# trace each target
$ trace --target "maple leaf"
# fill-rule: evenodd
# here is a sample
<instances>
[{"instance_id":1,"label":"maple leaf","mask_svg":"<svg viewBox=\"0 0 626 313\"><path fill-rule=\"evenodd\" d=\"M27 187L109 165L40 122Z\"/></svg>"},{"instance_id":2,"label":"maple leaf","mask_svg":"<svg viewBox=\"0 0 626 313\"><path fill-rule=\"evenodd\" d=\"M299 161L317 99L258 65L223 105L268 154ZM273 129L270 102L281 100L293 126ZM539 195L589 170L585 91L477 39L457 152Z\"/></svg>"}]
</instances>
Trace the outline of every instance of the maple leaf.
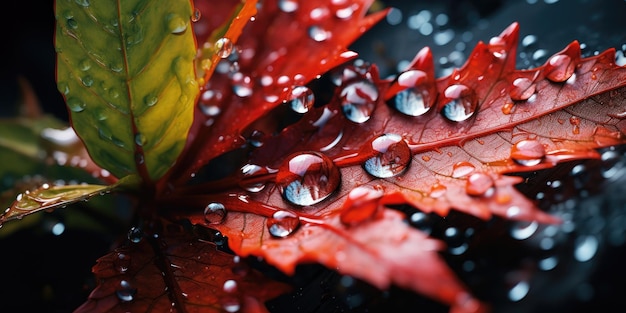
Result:
<instances>
[{"instance_id":1,"label":"maple leaf","mask_svg":"<svg viewBox=\"0 0 626 313\"><path fill-rule=\"evenodd\" d=\"M479 42L463 67L446 77L435 79L431 54L427 48L420 52L406 70L393 81L380 80L375 66L345 66L338 70L338 85L329 103L311 110L299 121L274 136L264 136L237 178L180 188L180 194L196 193L201 195L172 198L174 203L192 205L212 203L203 212L187 216L193 223L217 229L229 238L230 247L240 255L257 255L287 273L292 273L298 263L317 262L342 273L355 276L381 288L395 284L429 296L451 306L451 312L470 312L486 310L486 306L472 296L436 254L443 247L405 224L403 215L389 207L406 203L420 210L446 216L451 208L488 220L494 215L507 219L559 223L559 218L544 213L514 187L524 179L509 174L548 168L567 160L599 158L595 149L624 143L626 126L623 122L626 69L615 65L613 49L594 57L581 59L579 45L575 41L535 70L514 70L519 26L515 23L487 43Z\"/></svg>"},{"instance_id":2,"label":"maple leaf","mask_svg":"<svg viewBox=\"0 0 626 313\"><path fill-rule=\"evenodd\" d=\"M215 244L201 239L179 225L165 222L158 236L147 235L139 228L132 229L125 244L99 259L93 270L99 281L98 287L92 291L88 301L74 312L163 312L169 309L185 312L266 312L262 302L290 290L287 285L264 279L259 272L247 267L239 258L217 250Z\"/></svg>"}]
</instances>

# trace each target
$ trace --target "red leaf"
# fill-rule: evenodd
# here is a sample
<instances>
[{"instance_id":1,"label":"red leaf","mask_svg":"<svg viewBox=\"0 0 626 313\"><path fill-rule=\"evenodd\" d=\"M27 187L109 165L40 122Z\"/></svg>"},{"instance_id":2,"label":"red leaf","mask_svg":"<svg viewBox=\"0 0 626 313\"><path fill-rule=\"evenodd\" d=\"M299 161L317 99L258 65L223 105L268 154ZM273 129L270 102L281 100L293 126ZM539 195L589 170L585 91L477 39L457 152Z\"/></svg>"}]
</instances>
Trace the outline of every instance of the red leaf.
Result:
<instances>
[{"instance_id":1,"label":"red leaf","mask_svg":"<svg viewBox=\"0 0 626 313\"><path fill-rule=\"evenodd\" d=\"M445 216L452 208L486 219L496 215L506 218L554 223L560 220L544 213L514 187L523 178L506 174L549 168L562 161L598 157L597 148L625 143L626 68L615 65L613 49L594 57L581 59L578 42L574 42L539 68L520 71L514 68L519 26L515 23L488 43L479 42L465 65L447 77L434 79L432 57L428 49L422 50L405 72L394 81L380 80L375 66L347 66L337 71L342 80L329 104L310 111L299 121L273 137L266 136L239 177L202 185L181 188L178 194L216 192L212 195L172 197L176 204L198 205L216 202L223 204L228 212L223 222L198 214L187 216L194 223L216 228L228 237L232 249L239 254L263 256L268 262L289 273L301 262L317 262L363 279L381 288L393 283L430 296L451 306L454 312L471 312L485 309L446 268L435 252L441 245L406 225L401 214L390 209L389 205L408 204L420 210ZM396 107L396 97L423 101L417 105Z\"/></svg>"},{"instance_id":2,"label":"red leaf","mask_svg":"<svg viewBox=\"0 0 626 313\"><path fill-rule=\"evenodd\" d=\"M93 269L99 283L89 296L89 300L74 312L169 312L173 310L180 312L231 312L236 308L242 312L267 312L262 302L288 291L288 286L264 279L259 273L236 263L233 256L217 250L214 244L197 238L177 224L168 224L159 236L149 236L142 234L139 229L133 229L129 235L130 242L99 259Z\"/></svg>"}]
</instances>

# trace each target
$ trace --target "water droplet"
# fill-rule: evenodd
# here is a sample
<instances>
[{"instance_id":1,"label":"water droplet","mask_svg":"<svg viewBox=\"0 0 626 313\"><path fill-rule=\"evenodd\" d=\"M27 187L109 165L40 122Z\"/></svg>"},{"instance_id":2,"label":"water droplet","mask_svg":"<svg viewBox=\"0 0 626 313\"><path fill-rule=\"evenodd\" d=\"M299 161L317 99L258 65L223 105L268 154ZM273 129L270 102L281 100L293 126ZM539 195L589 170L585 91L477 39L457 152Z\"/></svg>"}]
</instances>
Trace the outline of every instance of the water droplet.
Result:
<instances>
[{"instance_id":1,"label":"water droplet","mask_svg":"<svg viewBox=\"0 0 626 313\"><path fill-rule=\"evenodd\" d=\"M66 23L69 28L73 29L77 29L78 27L78 23L75 19L71 18L67 18Z\"/></svg>"},{"instance_id":2,"label":"water droplet","mask_svg":"<svg viewBox=\"0 0 626 313\"><path fill-rule=\"evenodd\" d=\"M135 243L139 243L143 238L144 234L141 228L137 227L133 227L128 231L127 236L127 237L131 242Z\"/></svg>"},{"instance_id":3,"label":"water droplet","mask_svg":"<svg viewBox=\"0 0 626 313\"><path fill-rule=\"evenodd\" d=\"M588 235L584 236L576 237L575 245L574 256L577 261L581 262L585 262L591 260L595 255L598 249L599 243L597 238L593 235Z\"/></svg>"},{"instance_id":4,"label":"water droplet","mask_svg":"<svg viewBox=\"0 0 626 313\"><path fill-rule=\"evenodd\" d=\"M170 14L167 18L167 23L169 31L173 34L180 34L184 32L187 28L187 22L181 17L175 14Z\"/></svg>"},{"instance_id":5,"label":"water droplet","mask_svg":"<svg viewBox=\"0 0 626 313\"><path fill-rule=\"evenodd\" d=\"M509 299L512 301L516 302L521 300L528 294L529 290L530 287L528 282L522 280L517 283L509 290L508 295Z\"/></svg>"},{"instance_id":6,"label":"water droplet","mask_svg":"<svg viewBox=\"0 0 626 313\"><path fill-rule=\"evenodd\" d=\"M512 146L510 155L513 160L517 163L521 165L528 166L534 166L541 163L546 154L544 146L539 141L530 139L532 140L522 140L518 142Z\"/></svg>"},{"instance_id":7,"label":"water droplet","mask_svg":"<svg viewBox=\"0 0 626 313\"><path fill-rule=\"evenodd\" d=\"M88 0L75 0L75 3L79 5L84 7L88 7L90 5L90 1Z\"/></svg>"},{"instance_id":8,"label":"water droplet","mask_svg":"<svg viewBox=\"0 0 626 313\"><path fill-rule=\"evenodd\" d=\"M129 302L133 301L135 296L137 292L137 289L132 287L132 286L129 282L125 280L121 280L118 288L116 291L116 297L123 302Z\"/></svg>"},{"instance_id":9,"label":"water droplet","mask_svg":"<svg viewBox=\"0 0 626 313\"><path fill-rule=\"evenodd\" d=\"M294 0L279 0L278 2L278 6L280 10L287 13L294 12L298 9L298 2Z\"/></svg>"},{"instance_id":10,"label":"water droplet","mask_svg":"<svg viewBox=\"0 0 626 313\"><path fill-rule=\"evenodd\" d=\"M501 110L503 113L504 114L508 115L509 113L510 115L514 107L514 103L510 102L504 102L506 103L502 106Z\"/></svg>"},{"instance_id":11,"label":"water droplet","mask_svg":"<svg viewBox=\"0 0 626 313\"><path fill-rule=\"evenodd\" d=\"M408 167L412 159L412 154L410 149L402 137L396 134L384 134L372 140L364 148L360 153L372 156L364 162L363 167L369 174L379 178L389 178L403 173Z\"/></svg>"},{"instance_id":12,"label":"water droplet","mask_svg":"<svg viewBox=\"0 0 626 313\"><path fill-rule=\"evenodd\" d=\"M81 112L85 109L86 105L84 102L77 98L68 98L66 102L69 109L73 112Z\"/></svg>"},{"instance_id":13,"label":"water droplet","mask_svg":"<svg viewBox=\"0 0 626 313\"><path fill-rule=\"evenodd\" d=\"M294 213L290 212L281 210L274 213L271 218L267 219L267 226L269 231L272 236L282 238L286 237L293 233L297 229L299 225L299 217Z\"/></svg>"},{"instance_id":14,"label":"water droplet","mask_svg":"<svg viewBox=\"0 0 626 313\"><path fill-rule=\"evenodd\" d=\"M479 172L471 174L467 179L466 186L466 193L471 196L490 196L494 191L494 180L489 174Z\"/></svg>"},{"instance_id":15,"label":"water droplet","mask_svg":"<svg viewBox=\"0 0 626 313\"><path fill-rule=\"evenodd\" d=\"M236 281L231 279L232 280L226 280L223 285L223 291L227 293L233 293L237 292L237 287L238 289L237 283Z\"/></svg>"},{"instance_id":16,"label":"water droplet","mask_svg":"<svg viewBox=\"0 0 626 313\"><path fill-rule=\"evenodd\" d=\"M305 152L303 153L296 153L288 158L279 169L276 178L276 182L284 198L292 204L303 206L307 206L317 204L328 197L339 187L341 179L341 175L339 170L332 160L323 154L315 152Z\"/></svg>"},{"instance_id":17,"label":"water droplet","mask_svg":"<svg viewBox=\"0 0 626 313\"><path fill-rule=\"evenodd\" d=\"M68 95L70 91L69 86L67 83L68 82L59 82L58 81L57 86L58 91L65 95Z\"/></svg>"},{"instance_id":18,"label":"water droplet","mask_svg":"<svg viewBox=\"0 0 626 313\"><path fill-rule=\"evenodd\" d=\"M289 104L291 108L294 112L303 114L309 111L313 107L315 99L314 94L312 90L305 86L293 86L286 100Z\"/></svg>"},{"instance_id":19,"label":"water droplet","mask_svg":"<svg viewBox=\"0 0 626 313\"><path fill-rule=\"evenodd\" d=\"M383 189L379 187L373 187L369 185L365 185L354 188L348 195L348 197L344 203L340 218L341 222L347 225L357 225L371 218L377 212L379 205L379 200L383 197L384 193Z\"/></svg>"},{"instance_id":20,"label":"water droplet","mask_svg":"<svg viewBox=\"0 0 626 313\"><path fill-rule=\"evenodd\" d=\"M205 219L209 224L214 225L221 224L225 219L227 213L226 209L224 205L220 203L210 203L205 207L204 214Z\"/></svg>"},{"instance_id":21,"label":"water droplet","mask_svg":"<svg viewBox=\"0 0 626 313\"><path fill-rule=\"evenodd\" d=\"M223 297L219 299L225 312L232 313L237 312L241 309L241 305L238 299L234 297Z\"/></svg>"},{"instance_id":22,"label":"water droplet","mask_svg":"<svg viewBox=\"0 0 626 313\"><path fill-rule=\"evenodd\" d=\"M197 8L195 8L192 14L191 19L192 22L197 22L201 19L202 15L200 10Z\"/></svg>"},{"instance_id":23,"label":"water droplet","mask_svg":"<svg viewBox=\"0 0 626 313\"><path fill-rule=\"evenodd\" d=\"M131 257L128 255L120 252L118 253L117 254L117 258L114 262L114 264L117 270L121 273L126 273L131 263Z\"/></svg>"},{"instance_id":24,"label":"water droplet","mask_svg":"<svg viewBox=\"0 0 626 313\"><path fill-rule=\"evenodd\" d=\"M309 27L308 32L309 35L314 41L319 42L325 41L331 37L331 33L328 31L319 26L313 26Z\"/></svg>"},{"instance_id":25,"label":"water droplet","mask_svg":"<svg viewBox=\"0 0 626 313\"><path fill-rule=\"evenodd\" d=\"M465 85L457 84L456 85L452 85L446 88L443 95L450 101L443 107L442 111L443 115L448 119L455 122L459 122L464 121L471 117L476 112L478 101L474 91Z\"/></svg>"},{"instance_id":26,"label":"water droplet","mask_svg":"<svg viewBox=\"0 0 626 313\"><path fill-rule=\"evenodd\" d=\"M574 135L575 134L579 134L580 132L580 123L581 121L579 117L575 116L571 116L569 120L571 125L573 125L574 126L572 131Z\"/></svg>"},{"instance_id":27,"label":"water droplet","mask_svg":"<svg viewBox=\"0 0 626 313\"><path fill-rule=\"evenodd\" d=\"M153 106L158 102L158 98L156 95L152 94L149 94L144 97L144 103L148 106Z\"/></svg>"},{"instance_id":28,"label":"water droplet","mask_svg":"<svg viewBox=\"0 0 626 313\"><path fill-rule=\"evenodd\" d=\"M146 136L141 133L137 133L134 138L135 142L138 146L142 146L146 144L147 143L147 139Z\"/></svg>"},{"instance_id":29,"label":"water droplet","mask_svg":"<svg viewBox=\"0 0 626 313\"><path fill-rule=\"evenodd\" d=\"M563 82L569 79L574 73L576 65L570 56L562 54L558 54L551 57L546 64L544 70L547 79L553 82Z\"/></svg>"},{"instance_id":30,"label":"water droplet","mask_svg":"<svg viewBox=\"0 0 626 313\"><path fill-rule=\"evenodd\" d=\"M255 181L251 182L246 178L262 174L268 173L267 169L254 164L247 164L242 167L240 172L241 178L239 182L240 187L245 189L250 192L258 192L262 191L265 187L265 181L259 182Z\"/></svg>"},{"instance_id":31,"label":"water droplet","mask_svg":"<svg viewBox=\"0 0 626 313\"><path fill-rule=\"evenodd\" d=\"M216 50L217 48L216 54L221 58L226 58L232 54L234 46L232 41L229 39L224 37L219 39L218 39L215 44Z\"/></svg>"},{"instance_id":32,"label":"water droplet","mask_svg":"<svg viewBox=\"0 0 626 313\"><path fill-rule=\"evenodd\" d=\"M92 77L88 75L83 77L82 76L81 80L84 86L89 87L91 87L93 85L94 81Z\"/></svg>"},{"instance_id":33,"label":"water droplet","mask_svg":"<svg viewBox=\"0 0 626 313\"><path fill-rule=\"evenodd\" d=\"M431 233L433 229L433 222L429 215L426 214L422 212L416 212L411 215L409 219L409 223L414 227L427 234Z\"/></svg>"},{"instance_id":34,"label":"water droplet","mask_svg":"<svg viewBox=\"0 0 626 313\"><path fill-rule=\"evenodd\" d=\"M509 91L510 98L517 101L528 100L536 91L536 86L531 79L520 77L514 80Z\"/></svg>"},{"instance_id":35,"label":"water droplet","mask_svg":"<svg viewBox=\"0 0 626 313\"><path fill-rule=\"evenodd\" d=\"M500 37L492 37L489 42L489 50L495 58L504 58L506 55L506 43L504 39Z\"/></svg>"},{"instance_id":36,"label":"water droplet","mask_svg":"<svg viewBox=\"0 0 626 313\"><path fill-rule=\"evenodd\" d=\"M375 108L376 101L378 100L379 94L378 90L374 84L366 80L362 80L350 84L343 88L340 94L342 110L346 118L356 123L363 123L370 119L371 115Z\"/></svg>"},{"instance_id":37,"label":"water droplet","mask_svg":"<svg viewBox=\"0 0 626 313\"><path fill-rule=\"evenodd\" d=\"M475 170L475 166L471 163L464 161L453 164L452 175L453 178L459 178L467 176Z\"/></svg>"},{"instance_id":38,"label":"water droplet","mask_svg":"<svg viewBox=\"0 0 626 313\"><path fill-rule=\"evenodd\" d=\"M436 90L433 84L428 81L427 74L420 70L410 70L399 74L397 81L399 86L406 88L395 95L393 102L395 108L402 113L411 116L420 116L429 111L436 97Z\"/></svg>"},{"instance_id":39,"label":"water droplet","mask_svg":"<svg viewBox=\"0 0 626 313\"><path fill-rule=\"evenodd\" d=\"M512 238L519 240L523 240L527 239L533 235L537 231L539 224L535 221L519 221L511 228L510 233ZM507 213L508 216L515 216L510 214Z\"/></svg>"},{"instance_id":40,"label":"water droplet","mask_svg":"<svg viewBox=\"0 0 626 313\"><path fill-rule=\"evenodd\" d=\"M247 97L252 95L253 89L253 84L252 80L249 76L245 75L240 72L233 74L232 81L232 88L235 94L240 97Z\"/></svg>"}]
</instances>

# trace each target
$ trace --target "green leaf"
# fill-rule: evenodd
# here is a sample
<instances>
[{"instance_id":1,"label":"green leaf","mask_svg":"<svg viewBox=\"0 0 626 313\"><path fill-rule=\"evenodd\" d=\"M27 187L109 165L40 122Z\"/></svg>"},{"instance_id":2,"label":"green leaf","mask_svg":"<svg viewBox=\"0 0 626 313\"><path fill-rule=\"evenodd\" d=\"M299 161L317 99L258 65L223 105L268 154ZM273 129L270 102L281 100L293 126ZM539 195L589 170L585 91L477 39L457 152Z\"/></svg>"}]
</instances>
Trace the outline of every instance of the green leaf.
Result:
<instances>
[{"instance_id":1,"label":"green leaf","mask_svg":"<svg viewBox=\"0 0 626 313\"><path fill-rule=\"evenodd\" d=\"M57 0L55 9L56 19L57 81L58 89L64 96L71 115L72 125L85 144L93 160L118 178L137 173L147 182L155 181L165 174L174 163L185 145L187 134L192 122L194 106L199 90L195 77L194 62L196 47L190 23L193 12L190 0L130 0L120 1Z\"/></svg>"}]
</instances>

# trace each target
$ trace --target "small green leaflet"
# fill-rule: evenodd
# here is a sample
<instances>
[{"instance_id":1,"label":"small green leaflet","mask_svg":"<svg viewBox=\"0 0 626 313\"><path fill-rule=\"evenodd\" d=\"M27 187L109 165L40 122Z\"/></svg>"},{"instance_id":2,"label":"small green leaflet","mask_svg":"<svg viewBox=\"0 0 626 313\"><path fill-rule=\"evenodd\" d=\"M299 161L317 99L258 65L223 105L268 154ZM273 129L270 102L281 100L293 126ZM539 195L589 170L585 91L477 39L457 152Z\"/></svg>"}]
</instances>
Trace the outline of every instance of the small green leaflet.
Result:
<instances>
[{"instance_id":1,"label":"small green leaflet","mask_svg":"<svg viewBox=\"0 0 626 313\"><path fill-rule=\"evenodd\" d=\"M196 51L195 39L190 25L193 12L190 0L128 0L120 1L57 0L55 10L56 19L57 83L59 91L64 95L74 129L82 140L94 161L117 177L138 174L145 182L154 182L164 175L176 161L186 142L188 132L193 120L194 104L199 92L198 84L195 79L194 62Z\"/></svg>"}]
</instances>

